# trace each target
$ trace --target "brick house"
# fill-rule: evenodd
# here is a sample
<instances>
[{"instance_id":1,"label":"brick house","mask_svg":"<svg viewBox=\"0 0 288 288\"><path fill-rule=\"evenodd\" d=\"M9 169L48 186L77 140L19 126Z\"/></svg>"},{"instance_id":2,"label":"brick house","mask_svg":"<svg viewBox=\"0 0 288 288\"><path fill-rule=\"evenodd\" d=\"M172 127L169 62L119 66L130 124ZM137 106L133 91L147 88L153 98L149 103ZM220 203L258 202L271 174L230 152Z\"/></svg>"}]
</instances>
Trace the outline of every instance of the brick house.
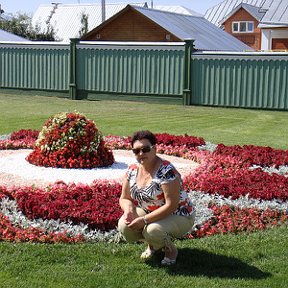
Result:
<instances>
[{"instance_id":1,"label":"brick house","mask_svg":"<svg viewBox=\"0 0 288 288\"><path fill-rule=\"evenodd\" d=\"M229 14L225 18L221 23L224 30L249 46L256 50L261 50L261 30L258 26L264 14L263 12L259 12L259 9L254 6L243 3L239 5Z\"/></svg>"},{"instance_id":2,"label":"brick house","mask_svg":"<svg viewBox=\"0 0 288 288\"><path fill-rule=\"evenodd\" d=\"M188 39L194 39L194 48L197 50L236 51L254 50L248 46L208 21L201 15L186 15L159 10L129 5L128 6L86 34L82 36L81 40L88 41L124 41L153 42L182 42Z\"/></svg>"},{"instance_id":3,"label":"brick house","mask_svg":"<svg viewBox=\"0 0 288 288\"><path fill-rule=\"evenodd\" d=\"M226 0L207 10L204 17L209 21L227 32L251 47L257 50L288 50L288 0Z\"/></svg>"}]
</instances>

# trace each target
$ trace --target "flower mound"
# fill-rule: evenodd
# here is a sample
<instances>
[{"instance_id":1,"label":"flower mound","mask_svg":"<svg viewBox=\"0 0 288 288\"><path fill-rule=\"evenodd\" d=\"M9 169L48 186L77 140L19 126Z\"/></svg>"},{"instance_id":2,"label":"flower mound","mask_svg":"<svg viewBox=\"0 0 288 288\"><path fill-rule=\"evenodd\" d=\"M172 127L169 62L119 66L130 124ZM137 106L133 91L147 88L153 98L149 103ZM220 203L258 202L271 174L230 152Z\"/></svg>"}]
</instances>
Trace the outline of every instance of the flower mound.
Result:
<instances>
[{"instance_id":1,"label":"flower mound","mask_svg":"<svg viewBox=\"0 0 288 288\"><path fill-rule=\"evenodd\" d=\"M106 147L101 133L97 128L93 121L78 113L62 113L51 117L47 120L39 134L37 141L35 142L34 149L27 157L27 161L32 164L39 166L62 168L87 168L104 167L112 165L114 162L114 157L112 152Z\"/></svg>"}]
</instances>

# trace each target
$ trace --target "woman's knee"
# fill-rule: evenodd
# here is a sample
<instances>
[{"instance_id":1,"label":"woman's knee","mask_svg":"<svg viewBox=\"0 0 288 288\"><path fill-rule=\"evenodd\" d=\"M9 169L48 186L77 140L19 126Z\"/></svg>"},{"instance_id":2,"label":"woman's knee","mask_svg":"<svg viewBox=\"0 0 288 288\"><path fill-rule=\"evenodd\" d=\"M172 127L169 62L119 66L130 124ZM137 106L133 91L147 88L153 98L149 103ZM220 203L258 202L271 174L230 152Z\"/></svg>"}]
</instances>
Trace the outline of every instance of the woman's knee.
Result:
<instances>
[{"instance_id":1,"label":"woman's knee","mask_svg":"<svg viewBox=\"0 0 288 288\"><path fill-rule=\"evenodd\" d=\"M124 220L124 218L123 216L119 219L118 224L118 228L117 226L118 231L122 234L127 242L130 243L136 242L143 238L142 233L141 233L137 231L130 229Z\"/></svg>"},{"instance_id":2,"label":"woman's knee","mask_svg":"<svg viewBox=\"0 0 288 288\"><path fill-rule=\"evenodd\" d=\"M151 223L145 227L142 234L143 234L144 238L149 242L150 241L155 242L153 241L159 242L163 242L165 237L167 234L166 232L160 224L156 223Z\"/></svg>"}]
</instances>

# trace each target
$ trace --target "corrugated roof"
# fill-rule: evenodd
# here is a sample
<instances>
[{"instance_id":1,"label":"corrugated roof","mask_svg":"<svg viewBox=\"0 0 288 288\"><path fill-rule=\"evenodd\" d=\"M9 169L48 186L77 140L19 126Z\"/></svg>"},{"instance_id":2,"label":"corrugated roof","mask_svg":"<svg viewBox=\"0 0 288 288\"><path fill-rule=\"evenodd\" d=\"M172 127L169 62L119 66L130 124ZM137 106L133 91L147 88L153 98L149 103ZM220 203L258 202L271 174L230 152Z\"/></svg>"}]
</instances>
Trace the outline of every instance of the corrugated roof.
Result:
<instances>
[{"instance_id":1,"label":"corrugated roof","mask_svg":"<svg viewBox=\"0 0 288 288\"><path fill-rule=\"evenodd\" d=\"M195 11L182 6L172 5L173 6L167 5L153 5L153 9L167 11L167 12L171 12L180 14L196 16L203 16L203 15Z\"/></svg>"},{"instance_id":2,"label":"corrugated roof","mask_svg":"<svg viewBox=\"0 0 288 288\"><path fill-rule=\"evenodd\" d=\"M194 45L197 50L207 50L230 51L236 51L251 50L251 48L229 34L208 21L203 17L186 15L151 9L133 6L133 8L153 21L177 37L183 40L187 39L191 39L195 40Z\"/></svg>"},{"instance_id":3,"label":"corrugated roof","mask_svg":"<svg viewBox=\"0 0 288 288\"><path fill-rule=\"evenodd\" d=\"M225 18L220 21L219 20L219 24L222 24L228 19L241 8L245 9L247 12L260 22L263 17L265 14L265 12L258 7L254 6L244 3L240 3L237 7L233 9L230 13L225 16Z\"/></svg>"},{"instance_id":4,"label":"corrugated roof","mask_svg":"<svg viewBox=\"0 0 288 288\"><path fill-rule=\"evenodd\" d=\"M266 28L268 24L273 25L280 25L287 26L288 24L288 0L269 0L271 1L266 1L265 5L262 6L263 9L267 9L267 11L264 17L262 18L260 27L266 24Z\"/></svg>"},{"instance_id":5,"label":"corrugated roof","mask_svg":"<svg viewBox=\"0 0 288 288\"><path fill-rule=\"evenodd\" d=\"M245 3L253 6L262 7L263 3L265 3L265 0L225 0L207 10L204 16L208 21L218 26L221 26L221 22L226 16L227 15L240 4Z\"/></svg>"},{"instance_id":6,"label":"corrugated roof","mask_svg":"<svg viewBox=\"0 0 288 288\"><path fill-rule=\"evenodd\" d=\"M93 3L89 4L62 4L40 5L34 14L32 18L32 24L34 27L39 26L40 31L44 32L47 28L47 23L50 23L51 27L53 27L56 35L56 39L62 41L69 41L70 38L75 38L79 37L79 32L82 26L81 21L83 13L88 16L88 31L101 24L102 20L102 8L101 3ZM125 3L116 3L118 4L107 3L105 11L106 19L110 18L112 16L124 8L129 4ZM136 3L133 5L145 6L146 2L142 3Z\"/></svg>"},{"instance_id":7,"label":"corrugated roof","mask_svg":"<svg viewBox=\"0 0 288 288\"><path fill-rule=\"evenodd\" d=\"M249 4L242 3L241 6L248 12L256 19L259 21L262 19L265 13L265 12L259 9L259 7L253 6Z\"/></svg>"},{"instance_id":8,"label":"corrugated roof","mask_svg":"<svg viewBox=\"0 0 288 288\"><path fill-rule=\"evenodd\" d=\"M1 29L0 30L0 41L4 41L21 42L28 42L29 40L22 37L16 35L12 33L5 31Z\"/></svg>"}]
</instances>

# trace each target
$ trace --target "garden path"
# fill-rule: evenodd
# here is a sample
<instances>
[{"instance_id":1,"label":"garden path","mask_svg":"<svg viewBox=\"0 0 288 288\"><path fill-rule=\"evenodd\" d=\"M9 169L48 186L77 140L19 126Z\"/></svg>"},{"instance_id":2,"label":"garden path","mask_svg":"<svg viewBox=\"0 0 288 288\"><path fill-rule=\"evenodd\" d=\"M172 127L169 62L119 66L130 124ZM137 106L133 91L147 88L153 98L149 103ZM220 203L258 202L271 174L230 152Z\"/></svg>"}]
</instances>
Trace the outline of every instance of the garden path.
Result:
<instances>
[{"instance_id":1,"label":"garden path","mask_svg":"<svg viewBox=\"0 0 288 288\"><path fill-rule=\"evenodd\" d=\"M35 166L27 162L24 158L33 150L25 149L18 150L0 150L0 186L5 185L6 187L17 186L21 186L21 187L34 185L38 187L45 187L58 181L63 181L68 184L72 182L89 184L96 179L112 179L120 181L126 170L129 164L135 162L135 159L131 151L123 150L115 150L113 151L115 162L111 167L90 169L74 169L48 168ZM180 173L184 176L197 168L199 164L193 161L173 156L170 156L161 154L160 157L173 163Z\"/></svg>"}]
</instances>

